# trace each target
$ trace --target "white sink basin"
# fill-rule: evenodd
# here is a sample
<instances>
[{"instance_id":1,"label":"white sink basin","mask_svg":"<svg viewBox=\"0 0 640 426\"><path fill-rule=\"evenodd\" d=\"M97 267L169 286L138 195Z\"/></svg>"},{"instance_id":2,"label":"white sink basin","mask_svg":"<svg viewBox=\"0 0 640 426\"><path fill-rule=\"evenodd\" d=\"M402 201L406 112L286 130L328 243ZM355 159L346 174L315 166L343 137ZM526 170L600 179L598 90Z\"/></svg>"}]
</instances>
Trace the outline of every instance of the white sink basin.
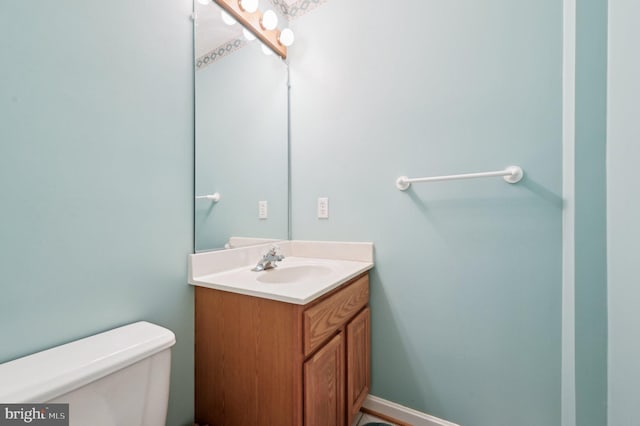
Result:
<instances>
[{"instance_id":1,"label":"white sink basin","mask_svg":"<svg viewBox=\"0 0 640 426\"><path fill-rule=\"evenodd\" d=\"M372 268L374 263L367 262L333 259L311 258L288 256L274 269L258 272L251 271L252 266L248 265L230 270L196 277L192 280L193 284L221 290L297 304L306 304L352 278Z\"/></svg>"},{"instance_id":2,"label":"white sink basin","mask_svg":"<svg viewBox=\"0 0 640 426\"><path fill-rule=\"evenodd\" d=\"M272 284L278 284L301 283L312 277L321 277L330 274L333 270L329 267L324 265L308 264L303 264L301 265L283 266L261 272L256 278L257 282Z\"/></svg>"}]
</instances>

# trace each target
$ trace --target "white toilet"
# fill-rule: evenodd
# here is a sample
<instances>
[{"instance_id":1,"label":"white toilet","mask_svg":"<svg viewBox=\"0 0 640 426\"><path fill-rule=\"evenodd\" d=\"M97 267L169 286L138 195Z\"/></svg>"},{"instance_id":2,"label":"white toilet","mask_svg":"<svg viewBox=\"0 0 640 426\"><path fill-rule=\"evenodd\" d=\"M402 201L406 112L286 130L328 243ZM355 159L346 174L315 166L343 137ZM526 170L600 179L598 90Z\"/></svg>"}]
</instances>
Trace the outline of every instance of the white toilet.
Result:
<instances>
[{"instance_id":1,"label":"white toilet","mask_svg":"<svg viewBox=\"0 0 640 426\"><path fill-rule=\"evenodd\" d=\"M169 392L171 348L175 343L175 333L162 327L146 322L138 322L18 359L0 365L0 403L69 403L69 425L74 426L165 426Z\"/></svg>"}]
</instances>

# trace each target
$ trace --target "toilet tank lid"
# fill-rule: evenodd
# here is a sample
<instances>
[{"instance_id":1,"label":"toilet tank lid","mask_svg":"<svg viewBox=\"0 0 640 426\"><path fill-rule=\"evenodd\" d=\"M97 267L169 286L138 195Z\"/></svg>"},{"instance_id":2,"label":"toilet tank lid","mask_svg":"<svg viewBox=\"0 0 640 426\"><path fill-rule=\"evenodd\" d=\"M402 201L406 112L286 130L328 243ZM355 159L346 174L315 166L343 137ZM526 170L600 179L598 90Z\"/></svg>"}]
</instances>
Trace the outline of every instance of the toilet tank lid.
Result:
<instances>
[{"instance_id":1,"label":"toilet tank lid","mask_svg":"<svg viewBox=\"0 0 640 426\"><path fill-rule=\"evenodd\" d=\"M175 344L175 336L173 332L160 326L143 321L127 325L11 361L0 365L0 402L11 403L44 402L69 392L171 347Z\"/></svg>"}]
</instances>

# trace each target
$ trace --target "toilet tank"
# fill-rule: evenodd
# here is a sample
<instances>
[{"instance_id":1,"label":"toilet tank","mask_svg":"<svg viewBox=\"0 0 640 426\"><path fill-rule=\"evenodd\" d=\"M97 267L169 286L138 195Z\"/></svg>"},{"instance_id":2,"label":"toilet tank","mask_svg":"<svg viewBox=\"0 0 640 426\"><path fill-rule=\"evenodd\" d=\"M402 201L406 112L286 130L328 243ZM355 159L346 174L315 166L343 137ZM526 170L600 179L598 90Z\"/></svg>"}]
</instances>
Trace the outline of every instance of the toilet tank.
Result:
<instances>
[{"instance_id":1,"label":"toilet tank","mask_svg":"<svg viewBox=\"0 0 640 426\"><path fill-rule=\"evenodd\" d=\"M137 322L18 359L0 365L0 403L69 403L69 426L156 426L165 425L168 399L171 355L170 349L175 343L175 335L168 329L146 322Z\"/></svg>"}]
</instances>

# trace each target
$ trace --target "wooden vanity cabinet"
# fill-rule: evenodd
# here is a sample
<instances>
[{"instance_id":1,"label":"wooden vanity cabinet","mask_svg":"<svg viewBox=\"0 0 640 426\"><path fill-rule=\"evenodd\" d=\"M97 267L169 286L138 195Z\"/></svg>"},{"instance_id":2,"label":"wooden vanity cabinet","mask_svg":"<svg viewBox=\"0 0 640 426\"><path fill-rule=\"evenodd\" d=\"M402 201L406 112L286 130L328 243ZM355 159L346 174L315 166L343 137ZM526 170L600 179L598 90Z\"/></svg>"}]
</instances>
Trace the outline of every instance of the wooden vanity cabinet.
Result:
<instances>
[{"instance_id":1,"label":"wooden vanity cabinet","mask_svg":"<svg viewBox=\"0 0 640 426\"><path fill-rule=\"evenodd\" d=\"M366 272L307 305L298 305L201 287L195 287L195 397L196 423L221 426L264 425L321 426L349 426L368 393L370 385L370 336L369 281Z\"/></svg>"}]
</instances>

